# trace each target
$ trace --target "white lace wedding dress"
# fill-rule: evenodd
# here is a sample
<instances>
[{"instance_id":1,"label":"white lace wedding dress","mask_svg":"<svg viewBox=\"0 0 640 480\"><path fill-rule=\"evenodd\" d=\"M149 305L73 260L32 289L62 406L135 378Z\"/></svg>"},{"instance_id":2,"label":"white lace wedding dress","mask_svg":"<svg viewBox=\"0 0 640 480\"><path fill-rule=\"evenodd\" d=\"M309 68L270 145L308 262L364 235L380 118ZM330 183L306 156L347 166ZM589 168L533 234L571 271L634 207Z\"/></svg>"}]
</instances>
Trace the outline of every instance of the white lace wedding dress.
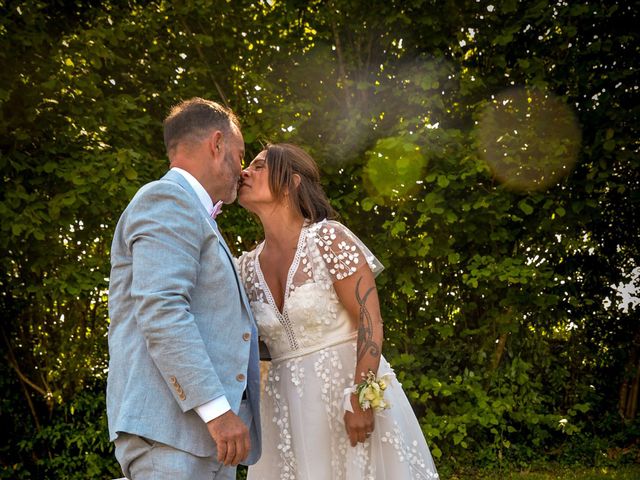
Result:
<instances>
[{"instance_id":1,"label":"white lace wedding dress","mask_svg":"<svg viewBox=\"0 0 640 480\"><path fill-rule=\"evenodd\" d=\"M288 273L282 313L278 310L260 269L259 257L263 244L239 258L239 269L259 328L260 336L268 346L272 359L261 399L263 455L257 464L249 468L248 480L349 480L370 479L374 480L439 479L436 469L418 422L402 389L386 360L381 358L378 376L390 373L392 380L384 395L391 402L391 408L375 414L375 430L365 443L351 448L344 424L344 390L353 385L356 360L356 332L347 312L340 303L333 287L333 282L351 275L366 263L377 274L383 267L361 241L344 226L337 222L327 220L302 227L294 259Z\"/></svg>"}]
</instances>

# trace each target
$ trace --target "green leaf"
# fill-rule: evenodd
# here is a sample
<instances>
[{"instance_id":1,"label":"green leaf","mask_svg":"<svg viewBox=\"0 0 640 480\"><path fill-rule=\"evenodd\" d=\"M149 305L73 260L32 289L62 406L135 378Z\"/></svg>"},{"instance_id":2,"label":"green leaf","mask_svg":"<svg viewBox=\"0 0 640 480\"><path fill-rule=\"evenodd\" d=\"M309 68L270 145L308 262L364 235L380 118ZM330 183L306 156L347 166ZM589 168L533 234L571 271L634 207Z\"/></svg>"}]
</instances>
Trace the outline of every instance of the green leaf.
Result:
<instances>
[{"instance_id":1,"label":"green leaf","mask_svg":"<svg viewBox=\"0 0 640 480\"><path fill-rule=\"evenodd\" d=\"M527 201L523 199L518 203L519 209L527 215L531 215L534 211L533 207L526 202Z\"/></svg>"},{"instance_id":2,"label":"green leaf","mask_svg":"<svg viewBox=\"0 0 640 480\"><path fill-rule=\"evenodd\" d=\"M66 196L62 198L61 203L65 206L69 206L73 205L76 201L76 195L75 193L71 193L66 195Z\"/></svg>"},{"instance_id":3,"label":"green leaf","mask_svg":"<svg viewBox=\"0 0 640 480\"><path fill-rule=\"evenodd\" d=\"M442 188L446 188L450 183L450 182L446 176L442 175L438 175L437 180L437 184Z\"/></svg>"},{"instance_id":4,"label":"green leaf","mask_svg":"<svg viewBox=\"0 0 640 480\"><path fill-rule=\"evenodd\" d=\"M373 199L369 197L365 197L361 202L362 209L367 212L371 210L375 205L375 203Z\"/></svg>"},{"instance_id":5,"label":"green leaf","mask_svg":"<svg viewBox=\"0 0 640 480\"><path fill-rule=\"evenodd\" d=\"M455 252L453 253L448 254L448 263L452 264L456 264L459 263L460 259L460 254Z\"/></svg>"},{"instance_id":6,"label":"green leaf","mask_svg":"<svg viewBox=\"0 0 640 480\"><path fill-rule=\"evenodd\" d=\"M129 167L128 167L126 168L125 168L123 173L128 180L134 180L138 178L138 173L133 168Z\"/></svg>"},{"instance_id":7,"label":"green leaf","mask_svg":"<svg viewBox=\"0 0 640 480\"><path fill-rule=\"evenodd\" d=\"M609 151L609 152L614 150L616 147L616 141L612 139L608 139L610 140L606 140L603 145L604 150Z\"/></svg>"},{"instance_id":8,"label":"green leaf","mask_svg":"<svg viewBox=\"0 0 640 480\"><path fill-rule=\"evenodd\" d=\"M454 333L454 329L452 325L448 324L444 324L436 326L436 328L439 332L442 338L445 339L451 337Z\"/></svg>"}]
</instances>

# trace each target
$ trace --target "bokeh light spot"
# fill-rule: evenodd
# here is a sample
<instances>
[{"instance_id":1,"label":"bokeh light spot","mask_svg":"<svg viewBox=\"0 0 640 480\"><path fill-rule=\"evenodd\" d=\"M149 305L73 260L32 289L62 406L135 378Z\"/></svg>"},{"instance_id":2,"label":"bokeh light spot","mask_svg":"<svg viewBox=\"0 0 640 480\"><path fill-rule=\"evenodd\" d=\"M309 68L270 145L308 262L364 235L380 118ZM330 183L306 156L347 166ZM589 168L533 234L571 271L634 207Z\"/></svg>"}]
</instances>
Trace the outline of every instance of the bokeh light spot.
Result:
<instances>
[{"instance_id":1,"label":"bokeh light spot","mask_svg":"<svg viewBox=\"0 0 640 480\"><path fill-rule=\"evenodd\" d=\"M574 113L566 104L552 94L535 89L511 88L494 97L481 113L478 124L477 133L480 154L491 170L495 178L508 189L521 192L527 192L543 190L555 184L563 177L569 174L575 165L581 142L581 133Z\"/></svg>"},{"instance_id":2,"label":"bokeh light spot","mask_svg":"<svg viewBox=\"0 0 640 480\"><path fill-rule=\"evenodd\" d=\"M379 140L371 151L367 152L367 163L364 169L365 186L371 195L389 198L400 199L420 187L418 183L423 177L423 170L426 165L426 159L416 144L399 137L392 137Z\"/></svg>"}]
</instances>

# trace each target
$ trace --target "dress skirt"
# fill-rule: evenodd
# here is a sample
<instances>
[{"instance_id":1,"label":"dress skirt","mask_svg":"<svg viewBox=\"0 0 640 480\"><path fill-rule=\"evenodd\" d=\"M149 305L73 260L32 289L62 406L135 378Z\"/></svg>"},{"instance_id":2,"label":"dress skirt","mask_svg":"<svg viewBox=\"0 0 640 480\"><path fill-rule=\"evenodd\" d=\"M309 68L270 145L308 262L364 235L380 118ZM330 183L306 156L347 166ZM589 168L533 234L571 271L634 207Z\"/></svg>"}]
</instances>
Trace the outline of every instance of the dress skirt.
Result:
<instances>
[{"instance_id":1,"label":"dress skirt","mask_svg":"<svg viewBox=\"0 0 640 480\"><path fill-rule=\"evenodd\" d=\"M384 397L392 407L375 414L375 428L368 440L351 447L344 423L344 408L345 390L353 385L356 350L355 339L306 354L272 361L264 380L264 390L261 400L262 430L262 455L257 464L249 467L248 480L368 480L439 479L436 468L417 419L388 362L381 357L378 378L389 373L390 381Z\"/></svg>"}]
</instances>

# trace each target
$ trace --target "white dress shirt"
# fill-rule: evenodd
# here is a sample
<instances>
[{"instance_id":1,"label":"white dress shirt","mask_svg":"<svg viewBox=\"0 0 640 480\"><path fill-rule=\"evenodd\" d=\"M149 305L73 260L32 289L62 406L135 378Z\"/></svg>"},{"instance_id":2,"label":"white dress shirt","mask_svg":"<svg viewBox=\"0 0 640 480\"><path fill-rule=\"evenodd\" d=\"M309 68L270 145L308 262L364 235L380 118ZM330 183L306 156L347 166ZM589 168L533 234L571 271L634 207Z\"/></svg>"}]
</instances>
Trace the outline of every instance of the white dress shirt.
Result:
<instances>
[{"instance_id":1,"label":"white dress shirt","mask_svg":"<svg viewBox=\"0 0 640 480\"><path fill-rule=\"evenodd\" d=\"M222 415L231 409L230 405L224 394L206 403L194 408L204 422L208 422ZM209 195L204 188L192 174L178 167L174 167L170 170L180 173L194 190L202 204L210 216L213 211L213 202Z\"/></svg>"}]
</instances>

